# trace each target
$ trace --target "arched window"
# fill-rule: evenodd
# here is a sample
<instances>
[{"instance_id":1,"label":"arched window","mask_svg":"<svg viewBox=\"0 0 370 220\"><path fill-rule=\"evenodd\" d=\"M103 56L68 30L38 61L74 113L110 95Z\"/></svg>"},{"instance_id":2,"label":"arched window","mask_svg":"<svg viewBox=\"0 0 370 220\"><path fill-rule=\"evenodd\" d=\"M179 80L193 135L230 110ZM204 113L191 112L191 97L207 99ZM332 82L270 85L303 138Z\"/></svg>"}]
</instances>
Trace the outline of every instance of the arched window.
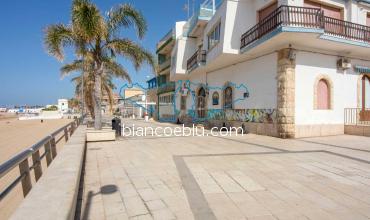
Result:
<instances>
[{"instance_id":1,"label":"arched window","mask_svg":"<svg viewBox=\"0 0 370 220\"><path fill-rule=\"evenodd\" d=\"M229 86L225 88L224 93L224 108L227 109L232 109L233 107L233 91L231 87Z\"/></svg>"},{"instance_id":2,"label":"arched window","mask_svg":"<svg viewBox=\"0 0 370 220\"><path fill-rule=\"evenodd\" d=\"M322 109L322 110L326 109L330 109L330 87L328 81L324 79L320 79L318 82L317 87L317 109Z\"/></svg>"},{"instance_id":3,"label":"arched window","mask_svg":"<svg viewBox=\"0 0 370 220\"><path fill-rule=\"evenodd\" d=\"M219 105L219 93L218 92L214 92L212 96L212 104L215 105Z\"/></svg>"}]
</instances>

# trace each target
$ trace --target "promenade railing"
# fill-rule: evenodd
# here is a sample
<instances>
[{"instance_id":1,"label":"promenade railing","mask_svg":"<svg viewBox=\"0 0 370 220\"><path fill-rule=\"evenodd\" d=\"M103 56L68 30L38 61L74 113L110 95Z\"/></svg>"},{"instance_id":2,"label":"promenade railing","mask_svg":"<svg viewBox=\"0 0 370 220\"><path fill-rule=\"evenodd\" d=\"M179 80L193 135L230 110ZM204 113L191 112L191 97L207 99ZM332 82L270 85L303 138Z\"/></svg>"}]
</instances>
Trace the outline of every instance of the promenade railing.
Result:
<instances>
[{"instance_id":1,"label":"promenade railing","mask_svg":"<svg viewBox=\"0 0 370 220\"><path fill-rule=\"evenodd\" d=\"M4 199L19 183L21 183L24 197L29 193L32 187L31 175L31 171L34 171L34 174L36 182L40 179L43 173L41 163L44 158L46 159L46 163L47 167L51 164L53 160L57 155L57 144L64 139L66 143L69 138L84 119L80 118L76 118L74 121L64 126L45 137L38 142L19 153L0 165L0 181L6 175L12 171L17 167L19 167L19 173L21 174L8 184L6 188L1 191L0 196L0 201ZM29 160L32 156L32 163L30 166ZM39 153L43 147L44 149L42 154Z\"/></svg>"}]
</instances>

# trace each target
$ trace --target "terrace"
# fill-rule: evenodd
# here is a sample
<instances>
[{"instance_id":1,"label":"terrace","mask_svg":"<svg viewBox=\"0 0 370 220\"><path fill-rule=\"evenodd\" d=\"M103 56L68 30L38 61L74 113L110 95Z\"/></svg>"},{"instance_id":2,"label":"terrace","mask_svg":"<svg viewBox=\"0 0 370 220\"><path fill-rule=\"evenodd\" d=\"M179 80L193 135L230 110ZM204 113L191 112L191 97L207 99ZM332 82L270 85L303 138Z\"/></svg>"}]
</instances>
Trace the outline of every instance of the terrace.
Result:
<instances>
[{"instance_id":1,"label":"terrace","mask_svg":"<svg viewBox=\"0 0 370 220\"><path fill-rule=\"evenodd\" d=\"M370 27L325 16L322 10L313 8L289 6L280 6L268 16L250 29L241 36L241 44L240 48L244 51L248 46L255 44L259 40L276 31L286 32L307 33L316 33L320 34L319 38L334 40L339 42L350 43L356 45L369 46L370 40ZM281 28L286 28L282 30Z\"/></svg>"},{"instance_id":2,"label":"terrace","mask_svg":"<svg viewBox=\"0 0 370 220\"><path fill-rule=\"evenodd\" d=\"M200 6L199 10L194 13L187 23L184 28L184 36L189 37L195 37L201 35L203 29L207 23L213 16L216 11L216 1L214 0L205 0Z\"/></svg>"}]
</instances>

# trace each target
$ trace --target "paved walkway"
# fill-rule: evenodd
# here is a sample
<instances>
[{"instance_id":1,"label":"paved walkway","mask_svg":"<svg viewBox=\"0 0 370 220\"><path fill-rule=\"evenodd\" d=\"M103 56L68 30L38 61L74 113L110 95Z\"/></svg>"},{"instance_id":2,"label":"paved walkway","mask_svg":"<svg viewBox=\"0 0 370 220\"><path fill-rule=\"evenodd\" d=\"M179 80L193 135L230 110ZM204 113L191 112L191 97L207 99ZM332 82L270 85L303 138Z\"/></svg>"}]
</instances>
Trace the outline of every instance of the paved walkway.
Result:
<instances>
[{"instance_id":1,"label":"paved walkway","mask_svg":"<svg viewBox=\"0 0 370 220\"><path fill-rule=\"evenodd\" d=\"M235 137L126 137L114 142L89 143L87 147L86 170L84 178L84 191L81 215L83 219L234 219L370 219L370 138L351 136L339 136L286 140L263 136L251 135ZM155 127L159 123L149 123ZM140 125L145 122L135 122Z\"/></svg>"}]
</instances>

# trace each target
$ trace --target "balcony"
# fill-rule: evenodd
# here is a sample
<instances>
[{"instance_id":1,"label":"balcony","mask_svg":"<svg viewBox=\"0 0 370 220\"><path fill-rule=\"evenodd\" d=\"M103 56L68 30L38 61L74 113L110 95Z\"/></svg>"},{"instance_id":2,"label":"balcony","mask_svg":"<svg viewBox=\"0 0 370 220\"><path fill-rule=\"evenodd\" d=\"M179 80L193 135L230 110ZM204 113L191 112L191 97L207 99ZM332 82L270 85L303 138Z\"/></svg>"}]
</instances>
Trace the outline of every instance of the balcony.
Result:
<instances>
[{"instance_id":1,"label":"balcony","mask_svg":"<svg viewBox=\"0 0 370 220\"><path fill-rule=\"evenodd\" d=\"M165 70L169 68L171 64L171 58L169 57L170 58L165 58L165 59L159 62L158 71L160 73Z\"/></svg>"},{"instance_id":2,"label":"balcony","mask_svg":"<svg viewBox=\"0 0 370 220\"><path fill-rule=\"evenodd\" d=\"M319 33L334 37L341 39L358 41L366 43L370 43L370 27L324 16L323 11L319 9L302 7L288 6L280 6L268 16L242 35L240 48L243 49L268 34L281 27L291 27L298 28L296 32L302 32L299 28L314 29Z\"/></svg>"},{"instance_id":3,"label":"balcony","mask_svg":"<svg viewBox=\"0 0 370 220\"><path fill-rule=\"evenodd\" d=\"M153 77L153 78L147 81L149 91L151 89L156 89L157 87L157 77Z\"/></svg>"},{"instance_id":4,"label":"balcony","mask_svg":"<svg viewBox=\"0 0 370 220\"><path fill-rule=\"evenodd\" d=\"M169 92L175 91L176 84L174 83L176 82L169 82L161 84L158 87L157 94L161 94Z\"/></svg>"},{"instance_id":5,"label":"balcony","mask_svg":"<svg viewBox=\"0 0 370 220\"><path fill-rule=\"evenodd\" d=\"M172 28L157 44L157 49L156 53L158 53L164 49L165 49L171 46L171 41L172 43L175 38L175 32Z\"/></svg>"},{"instance_id":6,"label":"balcony","mask_svg":"<svg viewBox=\"0 0 370 220\"><path fill-rule=\"evenodd\" d=\"M206 58L207 52L204 50L197 50L187 61L187 71L190 72L200 66L205 64L206 62Z\"/></svg>"}]
</instances>

